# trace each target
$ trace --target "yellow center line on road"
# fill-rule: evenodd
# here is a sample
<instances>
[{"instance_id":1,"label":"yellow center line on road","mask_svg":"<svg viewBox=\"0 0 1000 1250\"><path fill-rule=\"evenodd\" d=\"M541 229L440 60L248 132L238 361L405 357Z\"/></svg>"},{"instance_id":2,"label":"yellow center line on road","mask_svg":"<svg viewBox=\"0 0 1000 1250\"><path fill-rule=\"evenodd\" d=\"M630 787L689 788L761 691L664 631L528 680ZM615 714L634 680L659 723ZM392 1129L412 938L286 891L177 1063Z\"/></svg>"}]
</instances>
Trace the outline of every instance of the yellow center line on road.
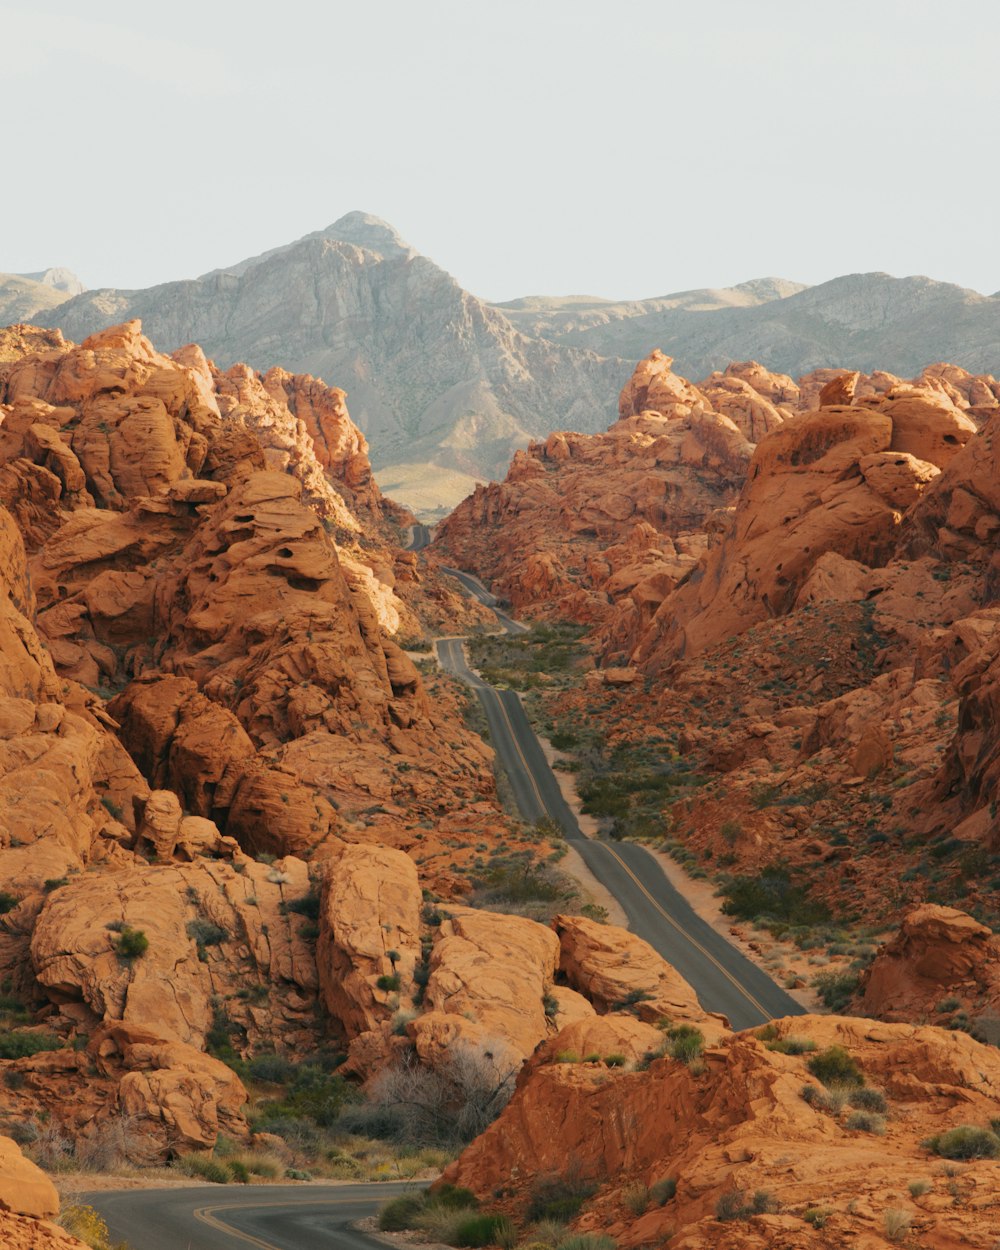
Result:
<instances>
[{"instance_id":1,"label":"yellow center line on road","mask_svg":"<svg viewBox=\"0 0 1000 1250\"><path fill-rule=\"evenodd\" d=\"M762 1015L765 1019L770 1019L771 1015L764 1007L733 974L667 912L654 897L614 848L605 842L600 842L616 860L654 907L672 927L705 956Z\"/></svg>"},{"instance_id":2,"label":"yellow center line on road","mask_svg":"<svg viewBox=\"0 0 1000 1250\"><path fill-rule=\"evenodd\" d=\"M294 1208L295 1202L285 1201L217 1204L196 1209L192 1213L195 1219L204 1224L233 1238L240 1240L261 1250L281 1250L273 1244L248 1233L242 1232L214 1216L216 1212L242 1210L248 1208ZM310 1199L310 1205L336 1206L337 1205L355 1205L359 1199Z\"/></svg>"},{"instance_id":3,"label":"yellow center line on road","mask_svg":"<svg viewBox=\"0 0 1000 1250\"><path fill-rule=\"evenodd\" d=\"M602 841L597 844L604 846L656 910L673 928L718 969L722 974L766 1020L771 1018L771 1014L729 970L666 911L613 847ZM505 721L515 748L530 782L542 811L551 814L542 796L534 774L520 745L509 715L499 692L483 681L483 687L495 696ZM441 641L455 642L462 650L464 659L464 638L455 638Z\"/></svg>"}]
</instances>

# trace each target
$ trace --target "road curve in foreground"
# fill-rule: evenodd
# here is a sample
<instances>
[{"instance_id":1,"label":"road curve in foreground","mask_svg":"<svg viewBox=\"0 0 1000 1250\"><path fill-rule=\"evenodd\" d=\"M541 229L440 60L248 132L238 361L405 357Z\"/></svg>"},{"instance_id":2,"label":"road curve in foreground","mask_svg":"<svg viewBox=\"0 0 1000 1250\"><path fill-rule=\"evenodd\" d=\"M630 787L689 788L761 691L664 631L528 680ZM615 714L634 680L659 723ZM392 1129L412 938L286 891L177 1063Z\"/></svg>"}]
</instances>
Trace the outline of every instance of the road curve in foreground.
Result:
<instances>
[{"instance_id":1,"label":"road curve in foreground","mask_svg":"<svg viewBox=\"0 0 1000 1250\"><path fill-rule=\"evenodd\" d=\"M123 1240L136 1250L247 1250L247 1246L262 1250L382 1250L385 1244L351 1228L352 1223L374 1214L384 1200L416 1186L412 1183L274 1186L208 1185L161 1189L106 1191L80 1194L75 1200L93 1206L107 1222L112 1242Z\"/></svg>"},{"instance_id":2,"label":"road curve in foreground","mask_svg":"<svg viewBox=\"0 0 1000 1250\"><path fill-rule=\"evenodd\" d=\"M547 816L560 827L595 877L612 893L627 914L630 930L653 946L692 985L704 1009L725 1014L735 1030L751 1027L780 1016L802 1014L804 1009L761 969L701 917L667 879L657 860L639 844L587 838L565 799L516 691L495 689L468 668L461 637L437 640L436 649L441 666L476 691L488 720L491 743L508 778L521 816L531 824ZM458 576L464 587L477 580L464 573Z\"/></svg>"}]
</instances>

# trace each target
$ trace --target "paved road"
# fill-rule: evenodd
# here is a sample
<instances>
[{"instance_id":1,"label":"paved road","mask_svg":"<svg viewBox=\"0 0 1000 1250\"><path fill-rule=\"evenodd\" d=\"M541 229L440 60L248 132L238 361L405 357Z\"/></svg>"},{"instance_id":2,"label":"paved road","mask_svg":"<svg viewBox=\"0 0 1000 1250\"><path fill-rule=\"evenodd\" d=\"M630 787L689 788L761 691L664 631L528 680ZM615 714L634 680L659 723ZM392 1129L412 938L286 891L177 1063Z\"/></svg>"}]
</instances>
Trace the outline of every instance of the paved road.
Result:
<instances>
[{"instance_id":1,"label":"paved road","mask_svg":"<svg viewBox=\"0 0 1000 1250\"><path fill-rule=\"evenodd\" d=\"M409 527L409 537L406 549L413 551L419 551L429 546L432 540L431 528L423 524L415 524Z\"/></svg>"},{"instance_id":2,"label":"paved road","mask_svg":"<svg viewBox=\"0 0 1000 1250\"><path fill-rule=\"evenodd\" d=\"M460 638L439 639L435 646L442 667L475 689L486 714L492 744L509 779L519 811L526 821L533 823L544 817L554 820L600 882L615 896L628 917L630 929L660 952L694 988L704 1009L725 1014L735 1029L749 1028L779 1016L802 1014L804 1009L766 974L694 911L667 879L656 859L638 844L586 838L566 801L515 691L494 689L469 669ZM458 572L459 581L482 601L487 602L475 588L476 579ZM503 625L510 619L497 613ZM527 628L511 621L520 630Z\"/></svg>"},{"instance_id":3,"label":"paved road","mask_svg":"<svg viewBox=\"0 0 1000 1250\"><path fill-rule=\"evenodd\" d=\"M248 1245L263 1250L384 1250L384 1244L352 1229L350 1224L373 1214L385 1199L416 1186L410 1183L352 1185L244 1186L205 1185L179 1188L98 1192L80 1195L78 1200L96 1208L108 1224L112 1242L123 1239L136 1250L246 1250Z\"/></svg>"}]
</instances>

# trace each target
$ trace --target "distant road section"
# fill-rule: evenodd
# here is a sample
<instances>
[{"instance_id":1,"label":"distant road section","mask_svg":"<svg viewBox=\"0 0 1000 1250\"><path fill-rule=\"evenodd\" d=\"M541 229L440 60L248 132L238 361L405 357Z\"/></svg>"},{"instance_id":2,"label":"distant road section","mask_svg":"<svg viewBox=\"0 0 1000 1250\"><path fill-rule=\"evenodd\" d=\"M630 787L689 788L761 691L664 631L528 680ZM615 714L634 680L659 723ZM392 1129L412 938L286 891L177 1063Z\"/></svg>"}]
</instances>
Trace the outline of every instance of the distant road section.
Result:
<instances>
[{"instance_id":1,"label":"distant road section","mask_svg":"<svg viewBox=\"0 0 1000 1250\"><path fill-rule=\"evenodd\" d=\"M445 638L435 643L440 666L476 691L486 715L491 742L508 777L521 818L531 823L547 817L559 826L597 879L614 895L626 913L631 931L649 943L693 986L704 1009L725 1014L735 1029L751 1028L775 1017L802 1014L804 1009L755 964L697 914L667 879L655 858L638 844L586 838L565 799L517 694L511 690L497 690L477 676L468 666L461 638ZM510 633L526 632L527 627L495 609L496 599L475 577L457 570L443 569L458 579L467 592L494 609L501 624Z\"/></svg>"}]
</instances>

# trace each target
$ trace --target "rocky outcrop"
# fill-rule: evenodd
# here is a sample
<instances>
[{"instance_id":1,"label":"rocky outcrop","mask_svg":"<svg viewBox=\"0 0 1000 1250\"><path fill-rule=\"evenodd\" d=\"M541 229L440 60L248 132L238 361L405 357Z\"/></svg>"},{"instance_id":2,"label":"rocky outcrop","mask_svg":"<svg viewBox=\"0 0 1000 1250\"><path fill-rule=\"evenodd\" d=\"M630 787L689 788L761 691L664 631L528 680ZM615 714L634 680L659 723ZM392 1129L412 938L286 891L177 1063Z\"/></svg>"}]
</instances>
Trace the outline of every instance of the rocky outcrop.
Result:
<instances>
[{"instance_id":1,"label":"rocky outcrop","mask_svg":"<svg viewBox=\"0 0 1000 1250\"><path fill-rule=\"evenodd\" d=\"M416 865L410 857L389 847L345 846L339 857L329 865L323 888L317 956L321 992L326 1007L341 1023L351 1040L389 1020L402 996L413 995L413 972L420 956L421 894Z\"/></svg>"},{"instance_id":2,"label":"rocky outcrop","mask_svg":"<svg viewBox=\"0 0 1000 1250\"><path fill-rule=\"evenodd\" d=\"M656 1024L660 1022L709 1024L716 1029L725 1021L704 1013L691 986L648 944L622 928L598 923L583 917L559 916L554 922L560 945L560 970L571 987L591 1001L599 1012L613 1012L626 1007L647 1023Z\"/></svg>"},{"instance_id":3,"label":"rocky outcrop","mask_svg":"<svg viewBox=\"0 0 1000 1250\"><path fill-rule=\"evenodd\" d=\"M805 1016L779 1021L760 1038L749 1032L725 1038L706 1050L701 1064L690 1066L669 1058L655 1059L645 1071L631 1072L590 1064L557 1062L534 1067L499 1120L446 1169L444 1177L521 1216L538 1180L592 1185L597 1191L575 1222L576 1229L605 1233L627 1248L661 1241L675 1248L845 1246L886 1244L884 1211L903 1208L924 1244L941 1246L980 1239L986 1217L975 1201L953 1203L933 1174L933 1162L922 1139L963 1123L987 1124L1000 1087L1000 1064L993 1049L945 1030L834 1017ZM829 1109L803 1054L783 1054L771 1045L792 1036L812 1041L821 1051L833 1045L844 1047L869 1085L884 1091L889 1114L875 1135L850 1122L849 1113ZM732 1225L715 1218L724 1201L739 1209L742 1194L749 1205L755 1192L767 1194L764 1212ZM981 1159L964 1165L958 1190L968 1198L986 1184L995 1164ZM635 1190L669 1180L668 1187L637 1204ZM928 1175L926 1197L910 1198L908 1183ZM822 1207L820 1224L806 1214Z\"/></svg>"},{"instance_id":4,"label":"rocky outcrop","mask_svg":"<svg viewBox=\"0 0 1000 1250\"><path fill-rule=\"evenodd\" d=\"M245 1139L244 1091L231 1069L203 1052L313 1054L330 1041L346 1047L359 1033L395 1036L379 977L411 979L422 950L421 886L461 895L475 845L507 828L495 801L488 749L464 728L452 694L435 701L394 634L424 628L409 601L447 611L452 593L391 541L401 513L383 501L372 479L364 443L337 392L307 376L236 368L222 376L194 346L165 357L129 322L74 346L55 334L19 328L0 342L0 862L4 888L0 933L0 977L26 1015L37 1011L63 1048L8 1061L9 1116L44 1118L77 1142L138 1123L148 1161L187 1149L211 1149L219 1132Z\"/></svg>"},{"instance_id":5,"label":"rocky outcrop","mask_svg":"<svg viewBox=\"0 0 1000 1250\"><path fill-rule=\"evenodd\" d=\"M715 413L695 388L671 372L669 358L657 353L641 364L621 395L621 419L604 434L588 436L560 432L516 455L505 482L479 488L438 528L434 549L461 568L474 568L517 608L533 614L571 618L591 624L627 617L627 623L616 622L616 636L640 630L672 588L691 570L705 546L703 530L707 516L734 500L753 448L729 417Z\"/></svg>"},{"instance_id":6,"label":"rocky outcrop","mask_svg":"<svg viewBox=\"0 0 1000 1250\"><path fill-rule=\"evenodd\" d=\"M994 1032L1000 1013L1000 942L989 928L962 911L927 903L907 913L896 936L880 949L871 966L865 971L857 1000L859 1012L886 1020L930 1020L951 1016L961 1008L976 1028L980 1020L988 1032Z\"/></svg>"},{"instance_id":7,"label":"rocky outcrop","mask_svg":"<svg viewBox=\"0 0 1000 1250\"><path fill-rule=\"evenodd\" d=\"M454 907L439 926L430 958L429 972L424 999L428 1011L406 1027L419 1053L431 1063L442 1048L442 1041L456 1025L459 1037L466 1036L465 1019L473 1023L476 1041L510 1053L514 1062L524 1061L550 1030L544 1000L552 986L558 961L559 941L551 929L525 918Z\"/></svg>"},{"instance_id":8,"label":"rocky outcrop","mask_svg":"<svg viewBox=\"0 0 1000 1250\"><path fill-rule=\"evenodd\" d=\"M863 406L827 406L815 413L796 416L768 436L756 449L729 533L687 584L662 604L640 649L640 659L655 663L699 651L746 629L751 623L790 612L816 562L828 552L870 567L886 564L896 552L903 510L914 503L974 428L959 412L929 396L908 393Z\"/></svg>"}]
</instances>

